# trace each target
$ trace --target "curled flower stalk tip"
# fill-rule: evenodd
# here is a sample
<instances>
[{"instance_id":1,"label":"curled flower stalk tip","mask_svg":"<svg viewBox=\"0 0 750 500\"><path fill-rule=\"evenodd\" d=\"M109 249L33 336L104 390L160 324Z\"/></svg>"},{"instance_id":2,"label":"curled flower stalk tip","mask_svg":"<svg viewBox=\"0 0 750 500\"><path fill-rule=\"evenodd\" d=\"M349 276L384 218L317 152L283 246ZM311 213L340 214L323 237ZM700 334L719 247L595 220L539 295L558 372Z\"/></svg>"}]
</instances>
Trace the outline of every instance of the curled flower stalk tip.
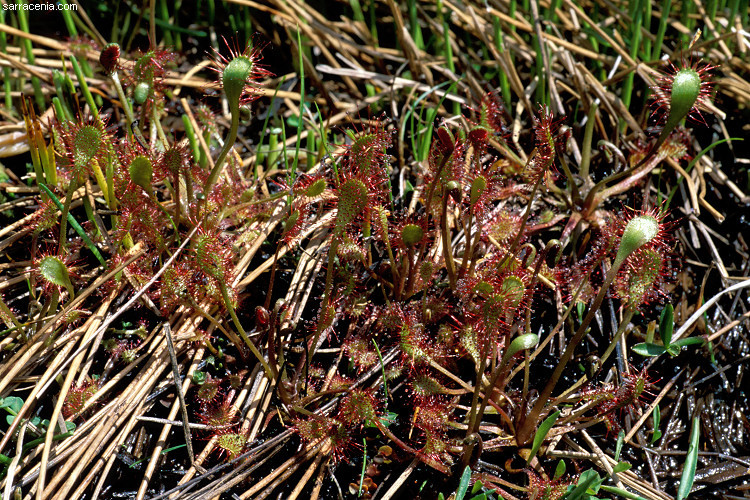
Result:
<instances>
[{"instance_id":1,"label":"curled flower stalk tip","mask_svg":"<svg viewBox=\"0 0 750 500\"><path fill-rule=\"evenodd\" d=\"M230 47L230 55L229 59L217 53L213 61L213 69L221 74L221 85L228 102L231 118L230 130L223 147L206 182L204 194L208 195L216 182L223 167L226 157L236 141L239 125L240 107L253 101L260 95L254 81L269 74L256 63L260 58L260 52L247 45L241 53L235 43L234 49Z\"/></svg>"}]
</instances>

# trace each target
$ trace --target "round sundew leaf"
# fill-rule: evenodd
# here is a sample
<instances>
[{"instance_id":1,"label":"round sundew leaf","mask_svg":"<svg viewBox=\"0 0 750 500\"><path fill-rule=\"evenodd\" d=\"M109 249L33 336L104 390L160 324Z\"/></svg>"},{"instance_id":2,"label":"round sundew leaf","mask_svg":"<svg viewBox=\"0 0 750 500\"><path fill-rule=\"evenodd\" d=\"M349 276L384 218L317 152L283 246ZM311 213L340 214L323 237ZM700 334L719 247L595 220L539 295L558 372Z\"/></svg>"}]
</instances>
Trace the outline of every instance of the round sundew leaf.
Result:
<instances>
[{"instance_id":1,"label":"round sundew leaf","mask_svg":"<svg viewBox=\"0 0 750 500\"><path fill-rule=\"evenodd\" d=\"M525 286L522 280L516 276L507 276L502 283L502 288L506 295L509 301L509 305L514 308L518 306L523 298L525 291Z\"/></svg>"},{"instance_id":2,"label":"round sundew leaf","mask_svg":"<svg viewBox=\"0 0 750 500\"><path fill-rule=\"evenodd\" d=\"M487 182L486 178L482 176L477 176L472 182L470 192L470 205L473 207L477 202L481 196L486 190L487 186Z\"/></svg>"},{"instance_id":3,"label":"round sundew leaf","mask_svg":"<svg viewBox=\"0 0 750 500\"><path fill-rule=\"evenodd\" d=\"M299 219L300 214L299 210L295 210L291 212L284 225L284 234L287 234L296 224Z\"/></svg>"},{"instance_id":4,"label":"round sundew leaf","mask_svg":"<svg viewBox=\"0 0 750 500\"><path fill-rule=\"evenodd\" d=\"M473 291L478 295L484 297L491 295L494 291L492 285L491 285L485 281L482 281L477 283L474 287Z\"/></svg>"},{"instance_id":5,"label":"round sundew leaf","mask_svg":"<svg viewBox=\"0 0 750 500\"><path fill-rule=\"evenodd\" d=\"M411 247L415 245L422 239L424 235L424 231L419 225L413 224L406 224L401 231L401 237L403 242L407 247Z\"/></svg>"},{"instance_id":6,"label":"round sundew leaf","mask_svg":"<svg viewBox=\"0 0 750 500\"><path fill-rule=\"evenodd\" d=\"M148 99L151 89L150 85L146 82L141 82L136 85L134 92L134 99L137 104L142 104Z\"/></svg>"},{"instance_id":7,"label":"round sundew leaf","mask_svg":"<svg viewBox=\"0 0 750 500\"><path fill-rule=\"evenodd\" d=\"M150 194L152 188L153 168L151 161L146 156L139 155L133 159L129 167L129 174L133 183L141 187Z\"/></svg>"},{"instance_id":8,"label":"round sundew leaf","mask_svg":"<svg viewBox=\"0 0 750 500\"><path fill-rule=\"evenodd\" d=\"M68 270L64 263L58 258L53 256L49 256L42 259L39 264L39 271L42 277L47 281L58 286L66 287L70 283Z\"/></svg>"},{"instance_id":9,"label":"round sundew leaf","mask_svg":"<svg viewBox=\"0 0 750 500\"><path fill-rule=\"evenodd\" d=\"M696 70L692 68L683 68L676 73L673 79L671 92L670 107L670 121L675 120L679 121L687 115L695 104L701 89L701 80L700 76Z\"/></svg>"},{"instance_id":10,"label":"round sundew leaf","mask_svg":"<svg viewBox=\"0 0 750 500\"><path fill-rule=\"evenodd\" d=\"M74 293L74 289L70 280L68 268L57 256L46 256L39 262L38 267L39 272L42 278L46 281L57 286L65 288L72 297Z\"/></svg>"},{"instance_id":11,"label":"round sundew leaf","mask_svg":"<svg viewBox=\"0 0 750 500\"><path fill-rule=\"evenodd\" d=\"M171 147L165 151L163 157L163 161L164 165L169 172L173 175L177 175L182 167L184 161L183 156L180 151L177 147Z\"/></svg>"},{"instance_id":12,"label":"round sundew leaf","mask_svg":"<svg viewBox=\"0 0 750 500\"><path fill-rule=\"evenodd\" d=\"M204 235L198 238L195 249L197 258L197 262L201 270L208 276L220 281L224 279L224 274L225 268L222 256L216 253L215 245L212 245L212 237L208 235Z\"/></svg>"},{"instance_id":13,"label":"round sundew leaf","mask_svg":"<svg viewBox=\"0 0 750 500\"><path fill-rule=\"evenodd\" d=\"M117 69L117 65L119 61L120 51L120 46L116 43L110 43L101 51L99 59L100 63L108 74L113 72Z\"/></svg>"},{"instance_id":14,"label":"round sundew leaf","mask_svg":"<svg viewBox=\"0 0 750 500\"><path fill-rule=\"evenodd\" d=\"M246 438L242 434L234 433L230 433L228 434L223 434L218 436L217 443L217 447L221 450L227 453L230 459L236 458L237 456L241 454L246 442Z\"/></svg>"}]
</instances>

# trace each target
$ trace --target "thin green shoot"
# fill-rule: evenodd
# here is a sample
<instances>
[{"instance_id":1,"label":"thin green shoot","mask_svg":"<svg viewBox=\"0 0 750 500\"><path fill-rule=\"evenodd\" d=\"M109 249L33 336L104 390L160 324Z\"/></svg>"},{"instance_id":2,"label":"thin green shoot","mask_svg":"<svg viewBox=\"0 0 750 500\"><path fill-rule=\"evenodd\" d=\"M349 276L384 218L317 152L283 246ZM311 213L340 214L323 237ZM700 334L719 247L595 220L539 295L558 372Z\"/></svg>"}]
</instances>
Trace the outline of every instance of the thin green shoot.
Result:
<instances>
[{"instance_id":1,"label":"thin green shoot","mask_svg":"<svg viewBox=\"0 0 750 500\"><path fill-rule=\"evenodd\" d=\"M468 490L471 477L471 468L467 465L464 470L460 479L459 485L456 491L454 499L457 500L463 500Z\"/></svg>"},{"instance_id":2,"label":"thin green shoot","mask_svg":"<svg viewBox=\"0 0 750 500\"><path fill-rule=\"evenodd\" d=\"M409 0L408 5L409 18L411 31L411 36L414 42L417 49L423 52L424 48L424 41L420 25L419 24L417 13L417 4L416 0Z\"/></svg>"},{"instance_id":3,"label":"thin green shoot","mask_svg":"<svg viewBox=\"0 0 750 500\"><path fill-rule=\"evenodd\" d=\"M259 144L256 150L259 154L263 150L264 142L266 137L265 133L268 129L268 123L270 118L273 113L269 112L265 114L266 116L261 130L265 132L261 136ZM283 77L273 93L269 107L269 110L273 110L278 93L278 92L285 82L287 77ZM258 169L260 165L260 161L257 160L257 154L256 157L256 168L254 172L254 177L257 181L258 175Z\"/></svg>"},{"instance_id":4,"label":"thin green shoot","mask_svg":"<svg viewBox=\"0 0 750 500\"><path fill-rule=\"evenodd\" d=\"M162 21L165 25L178 24L170 21L168 9L167 5L166 0L160 0L159 5L159 15ZM169 46L174 45L170 30L164 30L163 35L163 41ZM155 39L152 43L156 43Z\"/></svg>"},{"instance_id":5,"label":"thin green shoot","mask_svg":"<svg viewBox=\"0 0 750 500\"><path fill-rule=\"evenodd\" d=\"M506 107L511 107L511 92L509 80L507 75L504 71L500 71L499 74L501 94L504 103ZM504 36L502 30L500 21L498 17L493 16L493 28L495 45L498 52L503 53L505 52L504 41Z\"/></svg>"},{"instance_id":6,"label":"thin green shoot","mask_svg":"<svg viewBox=\"0 0 750 500\"><path fill-rule=\"evenodd\" d=\"M80 66L75 56L71 55L70 59L73 69L78 81L82 93L93 114L97 121L100 121L100 118L98 108L95 103Z\"/></svg>"},{"instance_id":7,"label":"thin green shoot","mask_svg":"<svg viewBox=\"0 0 750 500\"><path fill-rule=\"evenodd\" d=\"M697 464L697 460L699 447L700 429L700 421L698 417L693 417L692 426L686 459L684 464L680 482L677 493L677 500L683 500L687 498L691 491L694 480Z\"/></svg>"},{"instance_id":8,"label":"thin green shoot","mask_svg":"<svg viewBox=\"0 0 750 500\"><path fill-rule=\"evenodd\" d=\"M529 464L536 454L544 441L547 435L555 423L561 412L558 410L547 417L539 427L532 441L532 447L526 460L527 464Z\"/></svg>"},{"instance_id":9,"label":"thin green shoot","mask_svg":"<svg viewBox=\"0 0 750 500\"><path fill-rule=\"evenodd\" d=\"M295 154L291 170L288 175L290 186L296 177L296 173L299 157L299 153L301 146L301 137L303 129L303 116L305 108L306 93L305 86L305 76L303 55L300 30L298 28L297 33L298 61L300 80L300 94L299 117L297 124L297 131L295 149Z\"/></svg>"},{"instance_id":10,"label":"thin green shoot","mask_svg":"<svg viewBox=\"0 0 750 500\"><path fill-rule=\"evenodd\" d=\"M622 448L624 441L625 433L621 430L618 434L615 451L614 458L615 461L619 461Z\"/></svg>"},{"instance_id":11,"label":"thin green shoot","mask_svg":"<svg viewBox=\"0 0 750 500\"><path fill-rule=\"evenodd\" d=\"M644 0L634 0L631 4L635 6L632 13L633 20L631 26L631 33L629 42L630 50L630 57L637 61L640 49L641 41L641 25L643 21L643 12L642 5ZM626 109L630 107L634 84L635 72L631 71L626 75L620 95L623 104ZM623 119L621 127L623 131L627 125Z\"/></svg>"},{"instance_id":12,"label":"thin green shoot","mask_svg":"<svg viewBox=\"0 0 750 500\"><path fill-rule=\"evenodd\" d=\"M665 0L664 4L661 7L661 12L659 25L657 30L655 42L652 48L651 60L656 60L660 59L662 46L668 23L670 19L670 15L672 3L672 0Z\"/></svg>"},{"instance_id":13,"label":"thin green shoot","mask_svg":"<svg viewBox=\"0 0 750 500\"><path fill-rule=\"evenodd\" d=\"M659 405L656 405L653 410L652 413L653 427L653 431L650 443L653 444L657 442L661 438L662 434L661 430L659 429L660 425L661 416L660 409Z\"/></svg>"},{"instance_id":14,"label":"thin green shoot","mask_svg":"<svg viewBox=\"0 0 750 500\"><path fill-rule=\"evenodd\" d=\"M404 123L411 118L412 119L411 126L412 150L417 152L416 157L418 161L426 161L432 140L432 131L434 127L433 121L437 113L437 109L433 108L432 114L433 120L425 120L426 124L426 129L419 134L415 129L415 122L421 117L421 113L416 121L414 116L417 106L433 92L447 85L451 85L440 100L437 107L439 107L450 92L455 88L456 82L443 82L427 90L416 99L414 103L404 115ZM405 127L402 127L399 132L401 141L403 141L406 133ZM421 143L418 139L422 139Z\"/></svg>"},{"instance_id":15,"label":"thin green shoot","mask_svg":"<svg viewBox=\"0 0 750 500\"><path fill-rule=\"evenodd\" d=\"M5 65L3 68L3 87L5 98L5 107L7 112L11 113L13 109L12 97L11 92L12 91L11 84L11 69L9 65ZM7 37L4 31L0 33L0 52L7 55ZM5 24L5 10L0 8L0 24Z\"/></svg>"},{"instance_id":16,"label":"thin green shoot","mask_svg":"<svg viewBox=\"0 0 750 500\"><path fill-rule=\"evenodd\" d=\"M381 366L381 374L383 382L384 395L385 399L384 408L387 413L388 401L389 395L387 385L387 380L385 372L385 367L382 355L378 345L375 340L375 339L371 339L376 350Z\"/></svg>"},{"instance_id":17,"label":"thin green shoot","mask_svg":"<svg viewBox=\"0 0 750 500\"><path fill-rule=\"evenodd\" d=\"M28 19L28 11L24 7L28 4L23 0L18 0L18 4L21 9L16 11L19 27L25 33L30 34ZM46 101L42 92L40 79L36 76L32 76L31 79L37 107L40 109L46 109ZM30 65L35 65L36 61L33 52L32 44L30 39L24 36L21 40L21 44L27 60Z\"/></svg>"},{"instance_id":18,"label":"thin green shoot","mask_svg":"<svg viewBox=\"0 0 750 500\"><path fill-rule=\"evenodd\" d=\"M106 268L107 264L98 249L93 242L85 232L82 227L68 211L67 216L67 220L74 229L79 235L100 263ZM46 193L61 212L65 212L63 205L60 201L50 189L45 184L41 183L39 185L40 189Z\"/></svg>"},{"instance_id":19,"label":"thin green shoot","mask_svg":"<svg viewBox=\"0 0 750 500\"><path fill-rule=\"evenodd\" d=\"M358 490L358 497L362 497L362 492L367 463L367 442L366 438L363 438L363 461L361 470L360 479Z\"/></svg>"},{"instance_id":20,"label":"thin green shoot","mask_svg":"<svg viewBox=\"0 0 750 500\"><path fill-rule=\"evenodd\" d=\"M358 22L365 23L365 20L362 8L359 0L349 0L350 7L352 8L353 15L353 19Z\"/></svg>"},{"instance_id":21,"label":"thin green shoot","mask_svg":"<svg viewBox=\"0 0 750 500\"><path fill-rule=\"evenodd\" d=\"M615 494L623 498L634 500L646 500L646 499L638 495L623 489L611 486L605 485L601 485L600 489L607 492Z\"/></svg>"}]
</instances>

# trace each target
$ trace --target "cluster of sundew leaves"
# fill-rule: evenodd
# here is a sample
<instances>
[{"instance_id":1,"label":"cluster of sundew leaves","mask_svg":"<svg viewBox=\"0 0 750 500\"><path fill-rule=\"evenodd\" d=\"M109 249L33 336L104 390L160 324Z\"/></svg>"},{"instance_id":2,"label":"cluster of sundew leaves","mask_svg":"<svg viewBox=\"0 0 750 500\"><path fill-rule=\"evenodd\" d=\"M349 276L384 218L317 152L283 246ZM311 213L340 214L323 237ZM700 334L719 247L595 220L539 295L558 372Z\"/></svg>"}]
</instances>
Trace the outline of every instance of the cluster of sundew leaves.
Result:
<instances>
[{"instance_id":1,"label":"cluster of sundew leaves","mask_svg":"<svg viewBox=\"0 0 750 500\"><path fill-rule=\"evenodd\" d=\"M413 377L411 387L416 387L415 414L422 412L415 425L423 431L424 454L450 461L443 453L448 448L450 411L441 418L428 418L432 408L452 408L440 375L429 368L430 363L451 364L447 351L461 346L476 362L488 344L503 350L527 307L536 287L527 270L537 262L514 254L518 242L529 235L520 234L515 247L510 246L511 237L495 238L509 246L494 250L491 258L478 264L462 265L475 257L465 254L452 295L441 292L446 263L453 258L436 248L436 227L446 224L445 213L438 209L440 200L452 207L466 208L476 221L477 240L488 244L486 236L497 230L496 221L506 222L519 216L513 211L493 212L496 202L508 195L509 179L486 158L489 135L501 132L496 121L488 120L490 104L485 103L481 113L482 122L466 131L442 129L430 152L430 170L424 178L426 213L407 223L388 210L387 178L389 165L383 152L388 145L387 135L378 127L354 137L348 152L338 160L342 168L327 186L322 176L297 191L312 201L330 189L337 208L333 231L340 252L356 256L340 260L341 274L347 274L346 266L369 264L371 249L351 253L370 237L372 224L376 227L374 243L381 255L389 254L392 291L399 291L394 306L372 307L357 337L366 340L348 352L358 356L356 364L374 363L374 358L353 351L370 349L367 339L383 339L403 349L402 372ZM169 218L154 207L159 202L152 198L153 163L161 164L162 170L174 174L182 164L193 164L187 155L164 154L160 159L126 139L119 145L97 125L81 122L60 129L61 145L71 162L61 167L75 183L97 174L86 169L91 162L107 162L114 172L115 187L126 193L144 193L116 200L123 215L116 224L123 247L134 235L159 252L174 246L180 235L176 235L169 241L160 236L170 232ZM200 283L196 288L212 288L206 282L229 281L232 241L223 236L218 222L201 234L192 248L197 268L182 260L174 266L176 276L165 278L164 283ZM551 115L544 111L535 122L537 155L533 162L533 179L549 171L561 142ZM627 300L643 302L659 274L654 249L646 248L638 256L649 264L644 276L637 275L637 264L630 264L630 277L619 288L627 290ZM368 422L377 419L381 407L371 393L357 392L346 395L339 407L338 420ZM331 292L320 321L328 328L333 322L333 308L345 312L368 295L362 286L348 296ZM286 232L305 223L307 204L298 202L298 209L290 211ZM226 188L210 193L217 205L235 202ZM199 180L206 172L189 167L184 173ZM449 312L455 324L446 328L438 328ZM386 326L394 315L402 321L400 329ZM141 268L134 273L145 280L150 270ZM237 441L234 435L226 434L227 443ZM178 297L190 286L179 285ZM412 298L416 291L422 292L421 298ZM177 289L168 286L168 294ZM228 445L229 455L236 455Z\"/></svg>"},{"instance_id":2,"label":"cluster of sundew leaves","mask_svg":"<svg viewBox=\"0 0 750 500\"><path fill-rule=\"evenodd\" d=\"M414 428L408 441L402 447L444 464L454 463L447 450L455 449L461 433L452 432L452 423L458 419L450 381L431 365L438 364L449 370L456 370L457 355L470 357L479 366L481 357L504 349L512 336L523 330L522 321L535 291L532 269L537 262L530 252L510 253L511 247L493 248L485 235L502 231L498 226L520 216L515 210L497 211L497 203L512 192L503 188L519 181L504 174L487 153L490 139L503 141L502 128L488 129L489 119L484 123L470 124L468 128L441 128L430 152L429 169L424 175L419 201L432 205L430 212L408 214L392 208L384 182L391 168L383 152L388 143L380 123L353 136L351 144L337 160L338 174L327 185L335 198L336 217L332 229L337 255L335 276L360 275L371 258L375 269L372 285L365 280L343 294L344 283L335 280L330 293L332 300L323 303L317 323L311 328L343 337L345 355L359 373L378 364L378 351L395 347L402 353L387 377L406 377ZM444 202L463 215L472 213L474 238L491 249L483 259L468 258L455 270L461 276L452 290L444 287L446 259L438 239L438 229L445 221L439 207ZM297 417L296 430L307 442L326 436L341 447L333 456L341 457L352 441L335 439L348 421L373 420L386 415L384 402L369 395L345 396L335 417ZM356 259L345 258L342 249L353 242L359 242L364 249ZM348 332L336 332L334 310L350 320ZM379 305L371 299L378 282L388 283L378 292L388 297L387 304ZM538 132L549 150L557 131ZM537 120L537 127L556 127L555 121L548 118ZM480 116L488 114L487 108L496 105L491 96L484 102ZM509 233L499 239L508 243L513 239ZM298 214L290 217L298 225ZM506 230L519 229L515 223ZM551 157L543 160L549 166Z\"/></svg>"},{"instance_id":3,"label":"cluster of sundew leaves","mask_svg":"<svg viewBox=\"0 0 750 500\"><path fill-rule=\"evenodd\" d=\"M339 277L357 275L356 267L374 262L373 284L361 283L357 286L328 290L329 301L323 304L315 329L343 337L344 353L358 373L377 365L379 350L395 346L402 354L383 380L405 377L410 394L406 413L413 415L409 444L400 443L401 447L450 466L462 437L452 425L460 419L450 382L443 372L455 370L458 357L472 359L478 371L486 368L487 357L508 348L510 340L527 329L529 308L540 287L540 276L586 301L597 293L596 285L589 283L595 268L606 259L623 264L615 288L627 307L636 308L665 296L663 284L670 264L668 225L663 223L664 215L655 210L641 214L634 212L607 222L582 260L569 267L559 263L553 274L542 254L524 242L535 229L526 225L519 210L498 204L539 183L554 184L558 174L553 167L557 155L564 154L567 135L559 131L562 121L543 108L534 122L535 152L522 175L488 155L490 140L503 142L503 127L485 118L491 98L482 106L482 122L457 129L440 128L434 141L418 195L426 210L408 214L393 211L384 194L381 173L389 170L383 156L367 152L373 134L358 134L338 163L348 168L329 184L338 208L333 228ZM456 257L438 245L438 228L447 224L446 214L456 214L456 225L473 230L476 243L482 243L485 255L469 254L471 239L460 264L453 268L458 280L447 288L448 260ZM639 398L629 378L614 399L626 406ZM373 304L371 292L378 282L390 284L380 292L389 299L385 305ZM365 241L372 234L371 246L348 259L352 252L341 250L352 243ZM300 416L295 427L305 440L312 440L307 420ZM349 318L347 332L336 332L335 317ZM373 408L379 416L387 412L383 400ZM333 455L340 458L351 440L339 440L343 447ZM368 398L366 413L372 418L372 400ZM439 408L440 418L429 417Z\"/></svg>"}]
</instances>

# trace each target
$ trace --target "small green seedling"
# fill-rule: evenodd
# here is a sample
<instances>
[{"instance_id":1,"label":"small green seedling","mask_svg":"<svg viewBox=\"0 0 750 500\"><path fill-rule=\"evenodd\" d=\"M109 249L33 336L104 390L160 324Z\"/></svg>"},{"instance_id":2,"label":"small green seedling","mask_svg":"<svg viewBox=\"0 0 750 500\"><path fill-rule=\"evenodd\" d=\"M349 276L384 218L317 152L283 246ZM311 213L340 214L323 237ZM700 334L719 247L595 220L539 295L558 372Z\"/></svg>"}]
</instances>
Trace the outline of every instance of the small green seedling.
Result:
<instances>
[{"instance_id":1,"label":"small green seedling","mask_svg":"<svg viewBox=\"0 0 750 500\"><path fill-rule=\"evenodd\" d=\"M654 407L652 414L653 424L653 433L651 439L651 444L653 444L661 438L662 433L659 429L660 425L660 408L658 405Z\"/></svg>"},{"instance_id":2,"label":"small green seedling","mask_svg":"<svg viewBox=\"0 0 750 500\"><path fill-rule=\"evenodd\" d=\"M647 342L634 345L632 349L638 354L649 357L659 356L665 352L674 357L678 355L683 347L690 345L703 344L705 339L697 337L690 337L677 340L673 342L671 341L674 325L673 306L669 303L664 309L661 314L659 331L661 336L663 345Z\"/></svg>"}]
</instances>

